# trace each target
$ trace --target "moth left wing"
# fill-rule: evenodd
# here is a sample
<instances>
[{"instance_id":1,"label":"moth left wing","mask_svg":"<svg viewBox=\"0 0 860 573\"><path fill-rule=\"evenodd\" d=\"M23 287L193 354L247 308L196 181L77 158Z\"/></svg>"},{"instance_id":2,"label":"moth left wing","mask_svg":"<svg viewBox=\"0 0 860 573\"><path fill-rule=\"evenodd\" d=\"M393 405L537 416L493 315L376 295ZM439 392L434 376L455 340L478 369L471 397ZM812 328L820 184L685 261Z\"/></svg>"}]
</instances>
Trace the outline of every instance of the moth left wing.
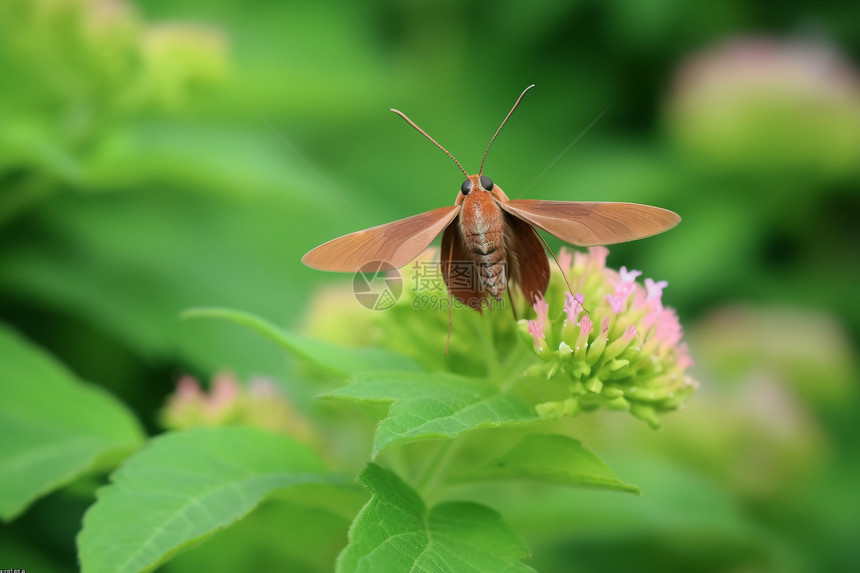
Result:
<instances>
[{"instance_id":1,"label":"moth left wing","mask_svg":"<svg viewBox=\"0 0 860 573\"><path fill-rule=\"evenodd\" d=\"M574 202L520 199L508 201L497 201L501 208L512 215L544 230L570 244L581 246L603 245L624 242L659 234L677 225L680 221L680 217L672 211L656 207L632 203L614 202Z\"/></svg>"},{"instance_id":2,"label":"moth left wing","mask_svg":"<svg viewBox=\"0 0 860 573\"><path fill-rule=\"evenodd\" d=\"M308 252L302 259L303 264L319 270L347 272L357 272L369 262L382 262L394 268L399 268L407 264L421 253L433 240L442 231L456 218L460 210L460 205L436 209L386 224L352 233L329 241Z\"/></svg>"}]
</instances>

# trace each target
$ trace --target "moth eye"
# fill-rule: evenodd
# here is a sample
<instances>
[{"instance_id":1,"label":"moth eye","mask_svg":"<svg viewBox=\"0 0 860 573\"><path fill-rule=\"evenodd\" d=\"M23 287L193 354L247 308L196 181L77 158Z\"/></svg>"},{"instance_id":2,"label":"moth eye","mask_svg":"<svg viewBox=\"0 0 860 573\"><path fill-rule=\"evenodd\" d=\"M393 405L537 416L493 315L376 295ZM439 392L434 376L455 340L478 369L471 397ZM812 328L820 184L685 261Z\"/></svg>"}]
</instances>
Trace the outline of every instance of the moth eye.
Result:
<instances>
[{"instance_id":1,"label":"moth eye","mask_svg":"<svg viewBox=\"0 0 860 573\"><path fill-rule=\"evenodd\" d=\"M461 191L463 195L468 195L471 191L473 187L473 184L471 180L467 179L468 180L465 180L461 186Z\"/></svg>"},{"instance_id":2,"label":"moth eye","mask_svg":"<svg viewBox=\"0 0 860 573\"><path fill-rule=\"evenodd\" d=\"M480 178L480 182L482 186L485 190L490 191L493 189L494 185L491 179L488 177L482 175Z\"/></svg>"}]
</instances>

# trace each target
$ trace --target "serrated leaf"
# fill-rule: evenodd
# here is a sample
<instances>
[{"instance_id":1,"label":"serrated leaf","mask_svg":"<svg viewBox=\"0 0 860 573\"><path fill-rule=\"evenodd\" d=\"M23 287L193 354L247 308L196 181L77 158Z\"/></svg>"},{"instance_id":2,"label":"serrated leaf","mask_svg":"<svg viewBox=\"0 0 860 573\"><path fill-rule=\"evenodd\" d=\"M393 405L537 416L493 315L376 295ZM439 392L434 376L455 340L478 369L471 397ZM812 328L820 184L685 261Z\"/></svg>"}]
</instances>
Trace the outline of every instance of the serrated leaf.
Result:
<instances>
[{"instance_id":1,"label":"serrated leaf","mask_svg":"<svg viewBox=\"0 0 860 573\"><path fill-rule=\"evenodd\" d=\"M525 544L502 520L499 514L487 507L478 504L451 502L440 504L428 510L418 494L395 475L374 464L369 464L359 476L359 481L370 490L372 497L359 514L350 529L348 545L338 559L337 573L352 573L386 571L422 571L467 573L492 572L527 572L533 570L519 561L530 554Z\"/></svg>"},{"instance_id":2,"label":"serrated leaf","mask_svg":"<svg viewBox=\"0 0 860 573\"><path fill-rule=\"evenodd\" d=\"M0 324L0 437L0 517L8 521L16 516L37 498L83 475L89 470L113 457L119 458L138 447L144 439L142 430L132 415L121 403L99 388L85 384L47 354Z\"/></svg>"},{"instance_id":3,"label":"serrated leaf","mask_svg":"<svg viewBox=\"0 0 860 573\"><path fill-rule=\"evenodd\" d=\"M343 375L353 372L384 368L397 369L409 371L419 371L420 367L407 357L387 350L370 347L361 349L339 347L322 341L307 338L288 332L261 318L245 312L224 308L192 308L181 313L182 318L215 318L228 320L251 329L297 357L333 374Z\"/></svg>"},{"instance_id":4,"label":"serrated leaf","mask_svg":"<svg viewBox=\"0 0 860 573\"><path fill-rule=\"evenodd\" d=\"M383 403L393 403L386 418L381 421L374 436L373 455L394 444L430 438L452 438L466 431L482 428L531 424L540 421L533 408L516 395L502 391L499 386L489 381L439 373L431 374L404 372L379 371L356 374L345 387L322 394L321 397Z\"/></svg>"},{"instance_id":5,"label":"serrated leaf","mask_svg":"<svg viewBox=\"0 0 860 573\"><path fill-rule=\"evenodd\" d=\"M167 434L153 440L150 445L133 456L112 476L112 484L98 491L98 501L84 515L83 529L78 538L79 558L84 573L149 571L170 556L244 516L270 492L299 484L344 482L345 478L328 473L318 456L305 446L285 436L247 427L197 429L189 432Z\"/></svg>"},{"instance_id":6,"label":"serrated leaf","mask_svg":"<svg viewBox=\"0 0 860 573\"><path fill-rule=\"evenodd\" d=\"M597 455L579 441L566 436L555 434L529 434L506 453L480 467L469 470L461 476L455 476L451 479L465 481L491 479L526 479L555 484L618 490L631 492L641 495L640 488L618 480L613 473Z\"/></svg>"}]
</instances>

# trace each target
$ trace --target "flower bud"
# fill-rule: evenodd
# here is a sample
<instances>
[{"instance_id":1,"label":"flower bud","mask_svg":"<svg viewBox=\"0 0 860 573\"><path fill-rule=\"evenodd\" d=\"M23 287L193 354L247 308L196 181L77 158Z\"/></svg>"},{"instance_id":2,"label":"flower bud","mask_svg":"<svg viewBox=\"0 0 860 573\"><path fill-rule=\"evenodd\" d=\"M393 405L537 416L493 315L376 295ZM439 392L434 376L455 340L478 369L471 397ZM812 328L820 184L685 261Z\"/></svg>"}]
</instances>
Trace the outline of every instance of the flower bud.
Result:
<instances>
[{"instance_id":1,"label":"flower bud","mask_svg":"<svg viewBox=\"0 0 860 573\"><path fill-rule=\"evenodd\" d=\"M662 294L667 282L645 279L644 286L635 280L643 273L623 267L617 272L604 266L609 251L602 247L589 249L588 254L574 253L573 258L564 249L559 260L573 265L563 270L572 279L571 286L576 293L557 297L553 289L567 289L562 280L551 281L547 300L565 300L563 309L550 309L542 298L535 305L537 318L528 322L534 348L546 365L541 371L551 373L551 379L569 384L571 397L561 402L548 402L538 406L538 411L561 411L571 415L600 407L616 410L626 410L655 427L659 425L659 413L679 406L695 386L695 381L684 373L692 364L676 313L662 304ZM550 317L562 323L556 329Z\"/></svg>"}]
</instances>

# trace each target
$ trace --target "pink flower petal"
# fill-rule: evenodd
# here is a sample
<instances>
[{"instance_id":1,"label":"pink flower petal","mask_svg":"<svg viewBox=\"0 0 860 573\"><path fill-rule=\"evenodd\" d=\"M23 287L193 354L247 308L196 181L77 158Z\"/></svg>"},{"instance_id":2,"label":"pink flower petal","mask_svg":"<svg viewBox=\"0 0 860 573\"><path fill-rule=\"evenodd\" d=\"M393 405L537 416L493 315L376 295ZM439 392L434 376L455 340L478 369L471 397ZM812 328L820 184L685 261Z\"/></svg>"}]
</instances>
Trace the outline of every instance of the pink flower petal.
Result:
<instances>
[{"instance_id":1,"label":"pink flower petal","mask_svg":"<svg viewBox=\"0 0 860 573\"><path fill-rule=\"evenodd\" d=\"M677 362L682 371L694 365L694 363L689 353L689 349L686 343L683 343L678 346L677 351Z\"/></svg>"},{"instance_id":2,"label":"pink flower petal","mask_svg":"<svg viewBox=\"0 0 860 573\"><path fill-rule=\"evenodd\" d=\"M607 294L605 298L609 303L613 311L617 314L623 312L626 308L626 297L619 297L621 296Z\"/></svg>"},{"instance_id":3,"label":"pink flower petal","mask_svg":"<svg viewBox=\"0 0 860 573\"><path fill-rule=\"evenodd\" d=\"M584 315L580 321L580 325L581 331L588 335L591 331L593 327L593 323L588 315Z\"/></svg>"},{"instance_id":4,"label":"pink flower petal","mask_svg":"<svg viewBox=\"0 0 860 573\"><path fill-rule=\"evenodd\" d=\"M238 398L240 394L240 387L238 382L231 374L217 374L213 381L207 404L207 410L211 413L217 412L235 402Z\"/></svg>"},{"instance_id":5,"label":"pink flower petal","mask_svg":"<svg viewBox=\"0 0 860 573\"><path fill-rule=\"evenodd\" d=\"M609 251L606 247L600 246L594 247L589 247L589 255L592 261L600 268L605 268L605 264Z\"/></svg>"},{"instance_id":6,"label":"pink flower petal","mask_svg":"<svg viewBox=\"0 0 860 573\"><path fill-rule=\"evenodd\" d=\"M177 389L175 394L175 398L180 401L192 401L204 396L198 381L190 375L183 375L177 382Z\"/></svg>"},{"instance_id":7,"label":"pink flower petal","mask_svg":"<svg viewBox=\"0 0 860 573\"><path fill-rule=\"evenodd\" d=\"M622 282L627 283L633 283L637 277L641 275L643 271L635 270L628 271L626 266L622 266L619 272L620 277Z\"/></svg>"},{"instance_id":8,"label":"pink flower petal","mask_svg":"<svg viewBox=\"0 0 860 573\"><path fill-rule=\"evenodd\" d=\"M636 337L637 331L636 326L631 324L625 331L622 337L625 341L629 343Z\"/></svg>"},{"instance_id":9,"label":"pink flower petal","mask_svg":"<svg viewBox=\"0 0 860 573\"><path fill-rule=\"evenodd\" d=\"M610 278L611 281L615 289L615 294L617 297L625 299L635 292L636 286L635 279L642 274L641 271L636 270L628 271L625 267L621 267L617 278Z\"/></svg>"},{"instance_id":10,"label":"pink flower petal","mask_svg":"<svg viewBox=\"0 0 860 573\"><path fill-rule=\"evenodd\" d=\"M648 300L653 300L660 303L663 296L663 289L670 285L667 281L660 281L656 282L652 279L645 279L645 288L648 292Z\"/></svg>"},{"instance_id":11,"label":"pink flower petal","mask_svg":"<svg viewBox=\"0 0 860 573\"><path fill-rule=\"evenodd\" d=\"M584 315L581 319L579 324L580 330L575 345L575 350L579 350L588 346L588 338L593 327L593 324L588 315Z\"/></svg>"},{"instance_id":12,"label":"pink flower petal","mask_svg":"<svg viewBox=\"0 0 860 573\"><path fill-rule=\"evenodd\" d=\"M660 339L664 346L673 346L679 344L683 335L681 327L676 314L670 309L663 309L658 316L656 324L656 338Z\"/></svg>"},{"instance_id":13,"label":"pink flower petal","mask_svg":"<svg viewBox=\"0 0 860 573\"><path fill-rule=\"evenodd\" d=\"M565 298L564 309L568 321L571 325L576 324L579 314L583 308L584 296L581 292L575 295L571 295L569 292L565 292Z\"/></svg>"},{"instance_id":14,"label":"pink flower petal","mask_svg":"<svg viewBox=\"0 0 860 573\"><path fill-rule=\"evenodd\" d=\"M540 325L537 321L533 320L528 320L528 332L533 336L535 347L542 347L544 338L543 325Z\"/></svg>"},{"instance_id":15,"label":"pink flower petal","mask_svg":"<svg viewBox=\"0 0 860 573\"><path fill-rule=\"evenodd\" d=\"M537 295L533 306L535 311L537 315L537 323L542 331L546 324L548 319L548 312L549 308L548 304L545 299L541 295Z\"/></svg>"},{"instance_id":16,"label":"pink flower petal","mask_svg":"<svg viewBox=\"0 0 860 573\"><path fill-rule=\"evenodd\" d=\"M573 256L571 252L566 247L562 247L559 253L558 257L558 261L559 265L566 275L570 270L573 263Z\"/></svg>"}]
</instances>

